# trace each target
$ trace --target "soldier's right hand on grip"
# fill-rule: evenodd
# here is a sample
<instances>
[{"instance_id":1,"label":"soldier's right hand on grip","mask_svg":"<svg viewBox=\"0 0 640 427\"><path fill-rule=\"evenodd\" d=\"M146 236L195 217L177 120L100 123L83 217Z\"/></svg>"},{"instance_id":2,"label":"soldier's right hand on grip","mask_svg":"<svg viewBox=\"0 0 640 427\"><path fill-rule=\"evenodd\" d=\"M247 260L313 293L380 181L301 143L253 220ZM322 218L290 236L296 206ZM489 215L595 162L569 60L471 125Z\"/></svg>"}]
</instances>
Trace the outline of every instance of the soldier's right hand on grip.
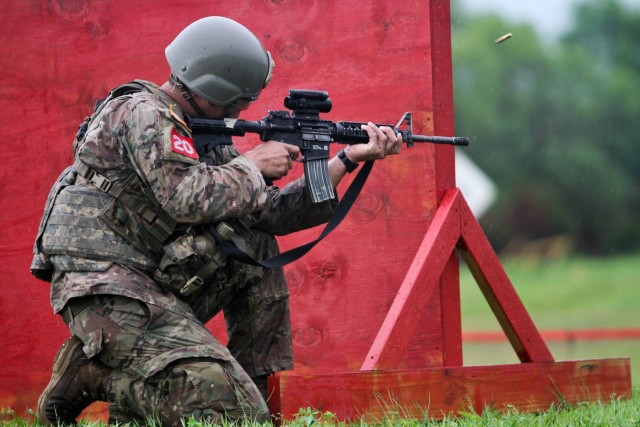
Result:
<instances>
[{"instance_id":1,"label":"soldier's right hand on grip","mask_svg":"<svg viewBox=\"0 0 640 427\"><path fill-rule=\"evenodd\" d=\"M300 155L300 150L297 146L275 141L268 141L257 146L243 155L250 159L258 168L265 179L276 180L281 178L287 175L289 170L293 167L293 161L297 159Z\"/></svg>"}]
</instances>

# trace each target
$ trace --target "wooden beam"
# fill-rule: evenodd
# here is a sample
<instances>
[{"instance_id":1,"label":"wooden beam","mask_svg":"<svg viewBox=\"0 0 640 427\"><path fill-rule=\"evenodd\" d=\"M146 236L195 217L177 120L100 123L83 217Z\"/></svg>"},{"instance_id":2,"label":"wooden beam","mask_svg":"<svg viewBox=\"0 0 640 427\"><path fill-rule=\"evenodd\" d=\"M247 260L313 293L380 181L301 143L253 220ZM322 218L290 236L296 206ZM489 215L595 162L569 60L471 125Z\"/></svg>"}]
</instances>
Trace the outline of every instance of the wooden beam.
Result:
<instances>
[{"instance_id":1,"label":"wooden beam","mask_svg":"<svg viewBox=\"0 0 640 427\"><path fill-rule=\"evenodd\" d=\"M435 135L454 135L454 106L451 37L450 0L432 0L428 2L429 12L429 25L431 45L431 71L430 75L432 88L433 114L433 127ZM450 258L439 280L440 310L441 316L442 360L444 366L462 366L462 359L459 271L459 263L456 251L450 253ZM435 175L437 200L441 200L447 190L456 187L455 178L455 149L451 146L435 146Z\"/></svg>"},{"instance_id":2,"label":"wooden beam","mask_svg":"<svg viewBox=\"0 0 640 427\"><path fill-rule=\"evenodd\" d=\"M444 367L463 366L462 338L462 323L460 287L459 280L459 264L457 251L453 251L448 261L440 281L441 313L442 347L443 357L442 359Z\"/></svg>"},{"instance_id":3,"label":"wooden beam","mask_svg":"<svg viewBox=\"0 0 640 427\"><path fill-rule=\"evenodd\" d=\"M429 26L431 45L431 73L426 73L427 77L431 79L432 91L434 135L454 135L454 108L450 14L450 0L430 0L428 4L429 12ZM442 198L445 191L451 188L455 188L455 151L453 146L445 145L437 145L434 147L436 156L435 171L437 198Z\"/></svg>"},{"instance_id":4,"label":"wooden beam","mask_svg":"<svg viewBox=\"0 0 640 427\"><path fill-rule=\"evenodd\" d=\"M329 411L344 421L356 421L363 419L372 422L379 420L391 410L401 411L402 416L426 417L438 419L472 409L480 414L486 407L501 411L512 405L522 412L538 412L547 410L552 404L605 401L613 396L627 398L631 396L630 363L628 358L570 361L488 366L478 366L416 370L362 372L338 374L296 376L279 375L269 378L268 386L272 397L269 401L271 413L285 420L293 419L301 408L311 407L321 411Z\"/></svg>"},{"instance_id":5,"label":"wooden beam","mask_svg":"<svg viewBox=\"0 0 640 427\"><path fill-rule=\"evenodd\" d=\"M466 202L462 197L459 204L461 223L461 241L458 247L467 265L520 360L524 362L548 362L554 360L552 355L519 297L494 251ZM457 189L452 191L459 192Z\"/></svg>"}]
</instances>

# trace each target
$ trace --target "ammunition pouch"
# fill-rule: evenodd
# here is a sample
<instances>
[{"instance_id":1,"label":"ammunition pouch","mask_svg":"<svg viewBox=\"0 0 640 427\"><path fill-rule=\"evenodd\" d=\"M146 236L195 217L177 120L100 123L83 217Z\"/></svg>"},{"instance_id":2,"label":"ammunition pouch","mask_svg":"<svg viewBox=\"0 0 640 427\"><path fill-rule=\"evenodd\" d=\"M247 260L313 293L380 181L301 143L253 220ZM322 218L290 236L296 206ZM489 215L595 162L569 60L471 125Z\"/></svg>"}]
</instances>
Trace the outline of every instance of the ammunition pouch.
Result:
<instances>
[{"instance_id":1,"label":"ammunition pouch","mask_svg":"<svg viewBox=\"0 0 640 427\"><path fill-rule=\"evenodd\" d=\"M153 274L154 278L161 286L188 301L196 298L206 292L208 294L220 292L230 287L240 288L256 282L262 278L263 273L262 268L233 261L227 258L208 231L202 231L194 232L193 228L189 228L186 232L163 246L164 252L157 269ZM246 241L225 222L219 222L216 228L225 238L246 248Z\"/></svg>"},{"instance_id":2,"label":"ammunition pouch","mask_svg":"<svg viewBox=\"0 0 640 427\"><path fill-rule=\"evenodd\" d=\"M164 253L160 261L158 268L154 273L154 279L166 289L183 298L196 297L205 286L220 286L227 280L224 268L226 264L226 258L216 245L212 236L205 231L195 236L192 228L183 234L163 246Z\"/></svg>"}]
</instances>

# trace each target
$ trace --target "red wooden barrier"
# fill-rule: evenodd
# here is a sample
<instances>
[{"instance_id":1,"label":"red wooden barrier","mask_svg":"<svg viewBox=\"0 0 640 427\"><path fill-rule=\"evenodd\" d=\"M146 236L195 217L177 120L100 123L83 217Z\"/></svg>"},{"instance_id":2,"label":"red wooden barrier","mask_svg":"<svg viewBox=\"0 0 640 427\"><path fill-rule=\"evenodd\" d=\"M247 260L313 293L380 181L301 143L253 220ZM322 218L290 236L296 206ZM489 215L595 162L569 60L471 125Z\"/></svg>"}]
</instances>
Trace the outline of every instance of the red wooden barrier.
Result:
<instances>
[{"instance_id":1,"label":"red wooden barrier","mask_svg":"<svg viewBox=\"0 0 640 427\"><path fill-rule=\"evenodd\" d=\"M298 412L300 407L312 407L337 414L341 419L357 421L363 418L374 421L381 419L392 410L404 417L431 418L438 419L471 410L481 412L488 407L494 410L505 411L511 406L522 412L546 411L554 403L563 402L570 405L580 402L606 400L614 393L625 395L629 390L627 385L630 374L628 358L600 360L530 363L504 365L440 368L413 370L396 370L335 375L282 376L274 385L274 397L271 406L286 419L291 419Z\"/></svg>"},{"instance_id":2,"label":"red wooden barrier","mask_svg":"<svg viewBox=\"0 0 640 427\"><path fill-rule=\"evenodd\" d=\"M511 405L522 411L537 411L546 409L554 402L564 401L570 403L607 399L612 396L629 396L631 391L629 358L588 360L577 362L555 362L547 347L528 314L459 190L452 189L447 191L411 266L363 363L360 372L329 375L301 376L282 375L270 382L273 412L280 413L285 418L292 417L300 407L312 406L335 413L342 419L356 420L362 417L373 419L382 416L389 407L398 406L413 416L428 416L436 418L466 410L470 404L478 412L488 406L501 411ZM400 370L402 358L416 329L418 316L437 289L446 293L448 288L439 287L450 263L450 256L457 252L462 255L522 364L464 367L458 362L462 355L457 353L442 358L444 363L411 370ZM461 347L460 333L446 335L447 330L443 328L443 352ZM381 397L389 396L390 401L380 401Z\"/></svg>"},{"instance_id":3,"label":"red wooden barrier","mask_svg":"<svg viewBox=\"0 0 640 427\"><path fill-rule=\"evenodd\" d=\"M33 241L48 189L61 170L71 162L71 143L79 122L111 87L137 77L161 83L168 75L163 49L185 25L205 15L223 15L238 20L253 30L273 55L277 65L273 81L261 99L245 114L247 119L261 118L268 109L280 109L288 88L327 89L335 105L328 119L395 123L404 111L412 111L416 133L453 135L453 112L449 10L449 0L344 1L298 0L143 0L134 2L119 0L9 0L0 9L2 42L3 82L0 94L3 139L0 174L0 274L3 278L0 302L0 407L11 407L19 413L35 407L39 393L48 381L54 353L68 335L65 325L50 312L47 284L36 281L28 272ZM551 374L588 384L587 390L621 394L629 390L628 360L594 361L587 365L555 364L521 304L510 305L517 297L476 223L460 213L467 206L454 189L454 148L422 145L376 165L358 201L341 227L304 258L285 269L290 287L296 370L271 382L278 391L272 405L290 415L298 404L314 405L352 393L352 385L369 398L375 390L418 384L426 374L433 397L454 386L460 398L473 390L465 385L484 375L510 374L513 386L474 395L478 404L487 399L521 402L516 384L540 381L527 400L543 406L552 398L539 393ZM517 367L463 368L456 247L466 255L483 290L522 361L530 362ZM284 249L309 241L320 231L312 230L280 239ZM223 324L219 317L209 325L224 342ZM400 287L419 300L404 301L396 295ZM248 138L239 141L241 152L258 141ZM437 211L443 197L453 204L446 212ZM427 271L431 262L437 263L438 274ZM376 400L354 399L358 406ZM317 390L313 394L303 393L306 388ZM380 371L358 373L361 368ZM425 248L423 236L431 238Z\"/></svg>"}]
</instances>

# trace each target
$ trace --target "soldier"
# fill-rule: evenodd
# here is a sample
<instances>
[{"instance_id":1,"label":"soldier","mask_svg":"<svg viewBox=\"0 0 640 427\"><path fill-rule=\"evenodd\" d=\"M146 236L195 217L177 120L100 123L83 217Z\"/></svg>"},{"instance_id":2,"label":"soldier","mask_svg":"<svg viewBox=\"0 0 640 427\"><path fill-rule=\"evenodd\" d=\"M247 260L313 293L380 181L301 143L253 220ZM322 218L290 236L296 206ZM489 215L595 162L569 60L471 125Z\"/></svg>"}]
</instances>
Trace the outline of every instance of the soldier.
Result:
<instances>
[{"instance_id":1,"label":"soldier","mask_svg":"<svg viewBox=\"0 0 640 427\"><path fill-rule=\"evenodd\" d=\"M217 118L235 118L255 100L270 80L275 65L269 53L248 29L228 18L207 16L184 29L165 50L172 75L161 87L146 81L136 81L116 88L81 128L74 143L75 164L65 170L50 191L34 248L33 275L51 283L51 302L54 312L62 317L72 333L54 358L53 375L38 401L38 416L44 423L73 423L84 408L97 399L109 403L109 422L141 422L153 417L165 425L180 425L185 417L210 421L250 419L262 421L270 417L265 403L267 375L293 367L287 286L281 268L263 269L234 261L224 256L207 231L210 224L257 260L279 253L275 237L327 222L337 201L312 204L305 190L305 176L281 188L265 183L286 176L300 154L298 147L270 140L241 155L233 145L218 145L207 153L197 153L183 115ZM352 146L328 162L333 187L358 163L399 153L403 140L390 129L370 124L364 127L370 138L369 143ZM223 309L229 340L226 348L205 328L205 323Z\"/></svg>"}]
</instances>

